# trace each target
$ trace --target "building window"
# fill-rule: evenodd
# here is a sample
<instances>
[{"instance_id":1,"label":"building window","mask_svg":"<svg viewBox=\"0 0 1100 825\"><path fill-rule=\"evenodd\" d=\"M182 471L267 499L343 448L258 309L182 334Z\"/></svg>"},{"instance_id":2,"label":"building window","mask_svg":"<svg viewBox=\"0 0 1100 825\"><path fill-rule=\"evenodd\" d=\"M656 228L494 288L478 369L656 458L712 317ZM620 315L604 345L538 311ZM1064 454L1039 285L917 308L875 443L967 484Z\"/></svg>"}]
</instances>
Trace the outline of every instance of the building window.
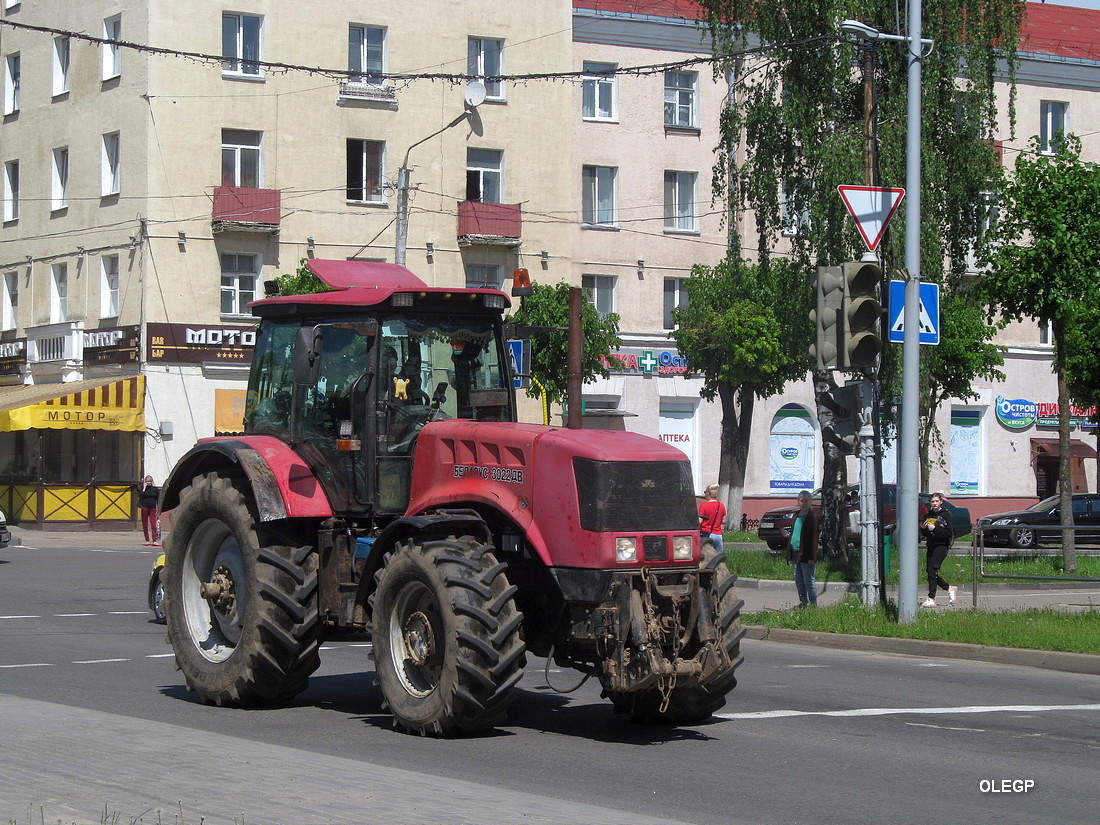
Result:
<instances>
[{"instance_id":1,"label":"building window","mask_svg":"<svg viewBox=\"0 0 1100 825\"><path fill-rule=\"evenodd\" d=\"M249 315L248 305L255 297L255 287L258 276L258 255L223 253L220 257L221 263L221 315Z\"/></svg>"},{"instance_id":2,"label":"building window","mask_svg":"<svg viewBox=\"0 0 1100 825\"><path fill-rule=\"evenodd\" d=\"M61 147L53 150L53 158L51 200L51 210L59 210L67 207L67 199L69 155L68 147Z\"/></svg>"},{"instance_id":3,"label":"building window","mask_svg":"<svg viewBox=\"0 0 1100 825\"><path fill-rule=\"evenodd\" d=\"M688 294L686 288L686 278L665 278L664 283L664 296L663 329L668 330L674 330L677 326L673 318L673 308L686 308L689 304Z\"/></svg>"},{"instance_id":4,"label":"building window","mask_svg":"<svg viewBox=\"0 0 1100 825\"><path fill-rule=\"evenodd\" d=\"M467 175L466 200L488 203L501 203L503 194L502 187L502 174L503 152L495 150L468 148L467 153Z\"/></svg>"},{"instance_id":5,"label":"building window","mask_svg":"<svg viewBox=\"0 0 1100 825\"><path fill-rule=\"evenodd\" d=\"M695 193L697 176L695 172L664 171L664 208L665 216L664 227L666 231L685 231L694 232L698 230L697 220L695 212Z\"/></svg>"},{"instance_id":6,"label":"building window","mask_svg":"<svg viewBox=\"0 0 1100 825\"><path fill-rule=\"evenodd\" d=\"M783 194L780 205L780 217L781 231L784 236L792 237L810 230L810 201L811 187L803 181L785 180L783 187Z\"/></svg>"},{"instance_id":7,"label":"building window","mask_svg":"<svg viewBox=\"0 0 1100 825\"><path fill-rule=\"evenodd\" d=\"M222 17L222 24L223 75L258 78L262 75L259 64L261 41L262 17L253 15L225 13Z\"/></svg>"},{"instance_id":8,"label":"building window","mask_svg":"<svg viewBox=\"0 0 1100 825\"><path fill-rule=\"evenodd\" d=\"M385 203L382 184L384 164L384 142L357 139L347 139L347 183L346 196L348 201L364 203Z\"/></svg>"},{"instance_id":9,"label":"building window","mask_svg":"<svg viewBox=\"0 0 1100 825\"><path fill-rule=\"evenodd\" d=\"M259 188L261 179L260 159L261 155L262 132L236 129L222 129L222 185L249 188Z\"/></svg>"},{"instance_id":10,"label":"building window","mask_svg":"<svg viewBox=\"0 0 1100 825\"><path fill-rule=\"evenodd\" d=\"M471 37L468 41L468 75L482 80L485 86L487 99L503 100L505 95L504 82L500 78L503 73L503 40Z\"/></svg>"},{"instance_id":11,"label":"building window","mask_svg":"<svg viewBox=\"0 0 1100 825\"><path fill-rule=\"evenodd\" d=\"M495 289L502 289L502 267L498 265L468 264L465 267L466 288L475 289L486 288Z\"/></svg>"},{"instance_id":12,"label":"building window","mask_svg":"<svg viewBox=\"0 0 1100 825\"><path fill-rule=\"evenodd\" d=\"M584 75L582 79L582 118L589 120L613 121L617 119L617 80L615 74L616 64L585 61L583 65Z\"/></svg>"},{"instance_id":13,"label":"building window","mask_svg":"<svg viewBox=\"0 0 1100 825\"><path fill-rule=\"evenodd\" d=\"M20 103L21 69L19 52L6 55L4 71L4 104L3 115L10 115L19 111Z\"/></svg>"},{"instance_id":14,"label":"building window","mask_svg":"<svg viewBox=\"0 0 1100 825\"><path fill-rule=\"evenodd\" d=\"M121 14L103 20L103 36L105 40L116 42L102 44L102 80L110 80L121 75L121 45L116 41L121 41Z\"/></svg>"},{"instance_id":15,"label":"building window","mask_svg":"<svg viewBox=\"0 0 1100 825\"><path fill-rule=\"evenodd\" d=\"M582 288L589 303L594 306L601 317L605 317L615 311L615 288L616 280L615 276L597 275L582 275Z\"/></svg>"},{"instance_id":16,"label":"building window","mask_svg":"<svg viewBox=\"0 0 1100 825\"><path fill-rule=\"evenodd\" d=\"M17 328L18 317L18 273L14 272L3 273L4 283L2 313L3 329L8 330Z\"/></svg>"},{"instance_id":17,"label":"building window","mask_svg":"<svg viewBox=\"0 0 1100 825\"><path fill-rule=\"evenodd\" d=\"M1054 341L1053 332L1053 323L1049 320L1039 320L1039 344L1046 346L1053 346Z\"/></svg>"},{"instance_id":18,"label":"building window","mask_svg":"<svg viewBox=\"0 0 1100 825\"><path fill-rule=\"evenodd\" d=\"M349 81L380 85L384 82L385 28L351 25L349 29L349 38L348 61Z\"/></svg>"},{"instance_id":19,"label":"building window","mask_svg":"<svg viewBox=\"0 0 1100 825\"><path fill-rule=\"evenodd\" d=\"M54 41L53 60L53 89L52 93L55 97L69 92L70 47L70 37L56 37Z\"/></svg>"},{"instance_id":20,"label":"building window","mask_svg":"<svg viewBox=\"0 0 1100 825\"><path fill-rule=\"evenodd\" d=\"M102 268L101 295L101 318L113 318L118 316L119 312L119 255L105 255L101 258Z\"/></svg>"},{"instance_id":21,"label":"building window","mask_svg":"<svg viewBox=\"0 0 1100 825\"><path fill-rule=\"evenodd\" d=\"M616 189L617 167L584 166L582 170L582 223L588 226L614 226L616 222Z\"/></svg>"},{"instance_id":22,"label":"building window","mask_svg":"<svg viewBox=\"0 0 1100 825\"><path fill-rule=\"evenodd\" d=\"M1069 106L1068 102L1050 101L1041 101L1040 147L1042 152L1052 154L1058 151L1059 145L1059 132L1069 132L1068 114Z\"/></svg>"},{"instance_id":23,"label":"building window","mask_svg":"<svg viewBox=\"0 0 1100 825\"><path fill-rule=\"evenodd\" d=\"M684 128L697 128L696 97L697 72L669 71L665 74L664 126Z\"/></svg>"},{"instance_id":24,"label":"building window","mask_svg":"<svg viewBox=\"0 0 1100 825\"><path fill-rule=\"evenodd\" d=\"M19 220L20 202L19 162L14 160L4 163L3 192L3 219L5 223Z\"/></svg>"},{"instance_id":25,"label":"building window","mask_svg":"<svg viewBox=\"0 0 1100 825\"><path fill-rule=\"evenodd\" d=\"M120 191L120 136L118 132L103 135L102 144L102 171L101 192L103 196L117 195Z\"/></svg>"},{"instance_id":26,"label":"building window","mask_svg":"<svg viewBox=\"0 0 1100 825\"><path fill-rule=\"evenodd\" d=\"M50 298L50 323L58 323L68 319L68 287L67 264L61 263L52 265L51 291Z\"/></svg>"}]
</instances>

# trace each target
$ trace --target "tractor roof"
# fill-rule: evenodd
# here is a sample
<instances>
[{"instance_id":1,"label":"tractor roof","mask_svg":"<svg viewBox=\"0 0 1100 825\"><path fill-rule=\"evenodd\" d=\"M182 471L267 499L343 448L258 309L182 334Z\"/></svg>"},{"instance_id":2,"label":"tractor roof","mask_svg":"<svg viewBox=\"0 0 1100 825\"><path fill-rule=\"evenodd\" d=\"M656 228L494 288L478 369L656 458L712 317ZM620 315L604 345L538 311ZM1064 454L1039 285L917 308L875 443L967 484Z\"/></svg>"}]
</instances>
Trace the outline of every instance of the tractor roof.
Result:
<instances>
[{"instance_id":1,"label":"tractor roof","mask_svg":"<svg viewBox=\"0 0 1100 825\"><path fill-rule=\"evenodd\" d=\"M310 294L280 296L256 300L249 305L255 315L262 316L287 314L296 308L323 307L331 309L336 307L361 308L377 306L387 303L395 293L406 292L440 295L459 293L493 293L505 296L505 307L511 304L504 292L490 289L460 289L429 286L409 269L396 264L381 262L312 259L307 262L308 269L329 287L328 291Z\"/></svg>"}]
</instances>

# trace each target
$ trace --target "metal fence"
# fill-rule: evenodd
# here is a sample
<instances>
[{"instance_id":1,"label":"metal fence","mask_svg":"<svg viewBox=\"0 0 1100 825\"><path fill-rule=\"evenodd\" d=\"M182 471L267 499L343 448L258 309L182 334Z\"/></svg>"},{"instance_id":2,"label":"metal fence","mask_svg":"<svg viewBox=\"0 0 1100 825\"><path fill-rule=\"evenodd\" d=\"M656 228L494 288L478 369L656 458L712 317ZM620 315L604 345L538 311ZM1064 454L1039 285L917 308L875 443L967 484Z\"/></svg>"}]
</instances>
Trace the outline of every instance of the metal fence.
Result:
<instances>
[{"instance_id":1,"label":"metal fence","mask_svg":"<svg viewBox=\"0 0 1100 825\"><path fill-rule=\"evenodd\" d=\"M1100 548L1100 530L1075 526L1051 525L1030 525L1026 526L1032 533L1035 542L1029 547L1017 547L1013 535L1020 527L985 525L976 525L973 531L972 547L973 569L973 606L978 607L980 579L989 579L1068 582L1100 582L1100 578L1070 575L1033 575L986 572L986 554L1010 558L1038 557L1061 557L1063 552L1062 534L1067 530L1074 531L1075 548L1084 544L1091 545L1093 549L1088 555L1094 555ZM993 551L989 549L987 536L993 538Z\"/></svg>"}]
</instances>

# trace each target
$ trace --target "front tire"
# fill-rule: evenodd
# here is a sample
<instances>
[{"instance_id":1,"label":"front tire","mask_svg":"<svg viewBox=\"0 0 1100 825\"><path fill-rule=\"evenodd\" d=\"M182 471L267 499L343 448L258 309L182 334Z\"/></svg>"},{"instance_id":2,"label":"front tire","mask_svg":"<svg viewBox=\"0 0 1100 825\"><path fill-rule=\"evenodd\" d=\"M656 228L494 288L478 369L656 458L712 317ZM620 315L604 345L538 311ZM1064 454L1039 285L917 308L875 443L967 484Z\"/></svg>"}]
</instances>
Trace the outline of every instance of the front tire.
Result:
<instances>
[{"instance_id":1,"label":"front tire","mask_svg":"<svg viewBox=\"0 0 1100 825\"><path fill-rule=\"evenodd\" d=\"M716 571L714 593L717 597L717 618L715 623L719 641L729 656L731 666L705 684L673 689L666 708L662 710L663 697L659 690L653 689L631 693L609 692L615 712L626 714L631 722L642 724L686 725L705 721L725 705L727 695L737 684L735 674L736 668L741 664L740 641L745 632L739 620L744 602L738 598L734 587L737 577L729 571L725 555L717 553L712 544L704 543L702 550L702 568Z\"/></svg>"},{"instance_id":2,"label":"front tire","mask_svg":"<svg viewBox=\"0 0 1100 825\"><path fill-rule=\"evenodd\" d=\"M372 599L373 656L380 687L397 724L423 735L442 736L485 731L503 722L522 674L526 648L521 636L522 617L512 598L518 589L507 581L504 563L498 563L489 546L468 537L399 544L376 575L377 589Z\"/></svg>"},{"instance_id":3,"label":"front tire","mask_svg":"<svg viewBox=\"0 0 1100 825\"><path fill-rule=\"evenodd\" d=\"M189 689L197 692L203 701L219 705L266 706L286 703L306 687L309 675L318 667L319 621L317 607L317 555L311 546L294 546L257 527L243 495L230 479L215 472L195 478L183 491L173 515L164 574L168 636Z\"/></svg>"}]
</instances>

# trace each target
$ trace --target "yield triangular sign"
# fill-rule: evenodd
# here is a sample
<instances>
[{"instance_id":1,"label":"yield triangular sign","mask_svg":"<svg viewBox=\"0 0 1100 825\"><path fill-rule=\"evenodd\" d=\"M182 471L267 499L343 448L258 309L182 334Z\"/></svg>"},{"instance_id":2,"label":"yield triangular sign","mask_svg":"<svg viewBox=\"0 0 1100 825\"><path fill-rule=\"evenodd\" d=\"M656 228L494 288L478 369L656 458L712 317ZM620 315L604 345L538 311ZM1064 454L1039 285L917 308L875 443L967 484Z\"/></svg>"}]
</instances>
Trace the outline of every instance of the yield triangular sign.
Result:
<instances>
[{"instance_id":1,"label":"yield triangular sign","mask_svg":"<svg viewBox=\"0 0 1100 825\"><path fill-rule=\"evenodd\" d=\"M868 250L874 252L880 243L886 228L905 195L904 188L888 188L841 185L837 187L845 207L856 223L857 228Z\"/></svg>"}]
</instances>

